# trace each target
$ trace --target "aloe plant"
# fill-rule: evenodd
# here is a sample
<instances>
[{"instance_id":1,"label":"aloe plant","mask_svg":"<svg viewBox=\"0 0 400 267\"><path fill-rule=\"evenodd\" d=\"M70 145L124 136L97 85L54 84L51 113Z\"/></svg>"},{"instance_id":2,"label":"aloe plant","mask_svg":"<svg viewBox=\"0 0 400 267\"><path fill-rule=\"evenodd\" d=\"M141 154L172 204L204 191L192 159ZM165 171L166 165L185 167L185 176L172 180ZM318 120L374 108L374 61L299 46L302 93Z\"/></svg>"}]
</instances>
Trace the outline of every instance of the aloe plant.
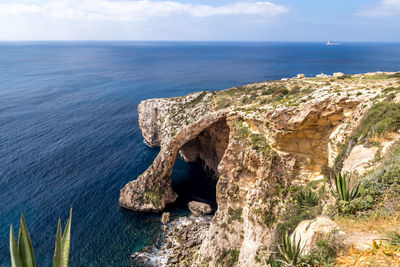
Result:
<instances>
[{"instance_id":1,"label":"aloe plant","mask_svg":"<svg viewBox=\"0 0 400 267\"><path fill-rule=\"evenodd\" d=\"M344 174L343 176L340 172L339 174L335 176L335 181L338 198L339 200L346 201L350 201L358 197L359 195L360 184L358 182L350 191L349 187L350 179L347 179L347 176Z\"/></svg>"},{"instance_id":2,"label":"aloe plant","mask_svg":"<svg viewBox=\"0 0 400 267\"><path fill-rule=\"evenodd\" d=\"M29 233L23 213L21 211L21 217L18 235L18 244L17 244L14 233L13 224L10 225L10 245L11 267L36 267L35 263L33 247L31 241ZM70 241L70 237L72 214L72 207L70 210L70 215L65 228L62 236L61 233L61 222L59 218L56 239L55 251L53 261L53 267L67 267L69 261Z\"/></svg>"},{"instance_id":3,"label":"aloe plant","mask_svg":"<svg viewBox=\"0 0 400 267\"><path fill-rule=\"evenodd\" d=\"M278 245L279 252L283 260L281 262L285 264L287 266L297 266L301 261L301 254L303 250L300 245L301 241L300 237L297 243L296 244L296 239L295 235L292 241L288 233L289 232L286 232L284 237L283 238L283 242L282 246Z\"/></svg>"}]
</instances>

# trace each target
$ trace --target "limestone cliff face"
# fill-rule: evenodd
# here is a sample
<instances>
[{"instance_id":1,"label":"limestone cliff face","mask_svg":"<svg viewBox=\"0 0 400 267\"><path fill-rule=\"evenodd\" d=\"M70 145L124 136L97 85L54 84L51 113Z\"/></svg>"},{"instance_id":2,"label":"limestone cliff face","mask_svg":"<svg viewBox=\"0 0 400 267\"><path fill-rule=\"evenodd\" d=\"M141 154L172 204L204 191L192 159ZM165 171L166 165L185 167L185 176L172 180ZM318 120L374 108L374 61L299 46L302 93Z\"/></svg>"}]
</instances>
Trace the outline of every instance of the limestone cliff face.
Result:
<instances>
[{"instance_id":1,"label":"limestone cliff face","mask_svg":"<svg viewBox=\"0 0 400 267\"><path fill-rule=\"evenodd\" d=\"M121 191L119 202L121 206L138 211L162 211L166 204L174 202L178 195L172 190L170 176L179 153L186 161L202 160L206 166L215 172L218 179L216 191L218 209L213 219L206 238L205 238L192 266L221 266L225 264L224 256L232 252L238 255L237 266L264 266L275 237L276 225L284 209L288 187L293 184L303 184L321 175L321 168L325 165L331 165L340 151L340 144L346 141L352 131L358 126L359 120L381 93L382 89L396 82L389 79L384 81L363 78L363 76L357 76L348 80L332 79L293 79L255 84L234 88L219 92L201 92L178 98L144 100L139 106L139 124L146 142L151 145L160 147L160 151L153 163L141 176L126 185Z\"/></svg>"}]
</instances>

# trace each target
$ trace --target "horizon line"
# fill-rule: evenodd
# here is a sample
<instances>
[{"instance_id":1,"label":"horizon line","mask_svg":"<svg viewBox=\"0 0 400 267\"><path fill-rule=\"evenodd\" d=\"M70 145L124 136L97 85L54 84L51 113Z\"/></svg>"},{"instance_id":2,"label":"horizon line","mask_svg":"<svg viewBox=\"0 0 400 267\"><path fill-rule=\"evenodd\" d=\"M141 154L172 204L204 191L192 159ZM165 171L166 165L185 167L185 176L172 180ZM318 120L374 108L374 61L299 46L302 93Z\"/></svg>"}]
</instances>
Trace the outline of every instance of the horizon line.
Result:
<instances>
[{"instance_id":1,"label":"horizon line","mask_svg":"<svg viewBox=\"0 0 400 267\"><path fill-rule=\"evenodd\" d=\"M0 40L0 43L23 42L158 42L162 43L173 42L185 42L190 43L188 42L205 43L221 43L225 42L238 43L325 43L333 40L316 40L312 41L286 40L285 41L279 40L127 40L99 40L101 39L95 40L53 40L50 39L46 40ZM400 43L400 41L346 41L334 40L334 42L345 43Z\"/></svg>"}]
</instances>

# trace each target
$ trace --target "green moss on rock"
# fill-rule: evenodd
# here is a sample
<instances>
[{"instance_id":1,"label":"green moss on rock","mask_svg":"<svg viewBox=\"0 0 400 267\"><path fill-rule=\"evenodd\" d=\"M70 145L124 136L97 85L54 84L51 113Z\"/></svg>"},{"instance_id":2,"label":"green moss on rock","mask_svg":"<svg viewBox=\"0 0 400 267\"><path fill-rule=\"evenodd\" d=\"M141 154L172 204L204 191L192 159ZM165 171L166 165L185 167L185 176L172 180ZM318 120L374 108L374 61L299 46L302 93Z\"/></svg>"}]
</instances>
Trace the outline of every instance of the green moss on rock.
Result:
<instances>
[{"instance_id":1,"label":"green moss on rock","mask_svg":"<svg viewBox=\"0 0 400 267\"><path fill-rule=\"evenodd\" d=\"M223 250L220 256L217 261L218 264L225 267L231 267L235 266L238 261L239 257L240 251L236 249L223 249Z\"/></svg>"}]
</instances>

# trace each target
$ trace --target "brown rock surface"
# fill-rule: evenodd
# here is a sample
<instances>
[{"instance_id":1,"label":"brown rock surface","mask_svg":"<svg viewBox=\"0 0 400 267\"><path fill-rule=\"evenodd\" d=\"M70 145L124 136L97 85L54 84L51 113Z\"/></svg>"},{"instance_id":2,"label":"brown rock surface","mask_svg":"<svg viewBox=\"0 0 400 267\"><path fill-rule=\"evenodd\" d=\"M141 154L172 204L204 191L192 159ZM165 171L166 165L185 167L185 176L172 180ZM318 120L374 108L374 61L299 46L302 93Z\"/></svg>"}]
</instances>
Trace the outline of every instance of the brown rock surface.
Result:
<instances>
[{"instance_id":1,"label":"brown rock surface","mask_svg":"<svg viewBox=\"0 0 400 267\"><path fill-rule=\"evenodd\" d=\"M187 161L202 160L208 168L214 171L218 180L216 191L218 207L207 232L194 259L192 266L201 266L204 262L211 266L222 265L217 262L219 257L228 251L238 253L237 266L262 266L269 255L278 221L284 210L287 192L283 189L295 184L304 184L320 175L322 165L332 165L342 145L349 137L382 89L391 86L399 86L396 81L389 79L383 81L371 79L319 79L304 78L268 82L243 86L218 92L201 92L177 98L145 100L139 106L139 124L146 142L153 146L160 146L160 151L153 163L144 173L121 189L119 204L131 210L159 212L163 210L166 204L175 202L177 195L171 188L171 175L173 167L179 154ZM273 90L284 88L298 88L285 95L277 95Z\"/></svg>"},{"instance_id":2,"label":"brown rock surface","mask_svg":"<svg viewBox=\"0 0 400 267\"><path fill-rule=\"evenodd\" d=\"M193 215L197 216L200 215L205 215L210 214L212 213L212 209L210 205L206 203L196 201L192 201L188 203L188 205L189 209Z\"/></svg>"}]
</instances>

